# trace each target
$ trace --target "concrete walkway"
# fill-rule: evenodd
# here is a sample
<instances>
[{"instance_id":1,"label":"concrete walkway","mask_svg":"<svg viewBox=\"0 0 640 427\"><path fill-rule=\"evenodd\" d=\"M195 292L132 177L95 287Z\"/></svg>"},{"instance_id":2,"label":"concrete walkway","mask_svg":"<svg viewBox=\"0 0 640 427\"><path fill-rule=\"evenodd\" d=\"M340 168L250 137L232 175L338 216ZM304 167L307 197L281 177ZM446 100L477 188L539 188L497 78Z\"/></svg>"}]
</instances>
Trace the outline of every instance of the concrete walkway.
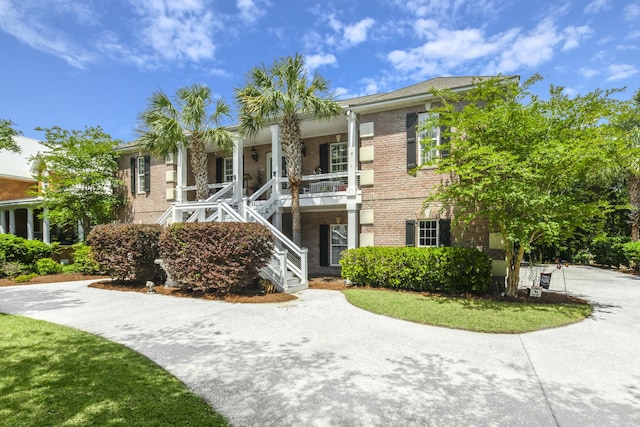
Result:
<instances>
[{"instance_id":1,"label":"concrete walkway","mask_svg":"<svg viewBox=\"0 0 640 427\"><path fill-rule=\"evenodd\" d=\"M594 268L574 266L564 269L568 291L593 301L595 308L593 316L580 323L566 327L518 335L492 335L425 326L379 316L350 306L339 291L308 290L300 293L297 301L270 305L246 305L93 289L82 282L0 288L0 312L19 314L79 328L109 338L141 352L185 382L237 426L522 426L640 426L640 278ZM554 274L550 289L564 289L561 271Z\"/></svg>"}]
</instances>

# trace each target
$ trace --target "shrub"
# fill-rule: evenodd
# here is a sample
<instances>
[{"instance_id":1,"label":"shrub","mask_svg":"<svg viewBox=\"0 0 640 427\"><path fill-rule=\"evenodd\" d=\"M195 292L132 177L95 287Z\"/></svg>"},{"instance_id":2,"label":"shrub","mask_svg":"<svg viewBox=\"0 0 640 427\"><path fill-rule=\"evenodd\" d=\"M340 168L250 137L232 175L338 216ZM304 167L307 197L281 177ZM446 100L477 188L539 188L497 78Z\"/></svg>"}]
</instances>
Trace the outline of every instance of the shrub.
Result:
<instances>
[{"instance_id":1,"label":"shrub","mask_svg":"<svg viewBox=\"0 0 640 427\"><path fill-rule=\"evenodd\" d=\"M0 266L0 276L6 277L13 278L22 274L29 271L29 267L27 265L17 262L3 262Z\"/></svg>"},{"instance_id":2,"label":"shrub","mask_svg":"<svg viewBox=\"0 0 640 427\"><path fill-rule=\"evenodd\" d=\"M100 267L93 257L91 247L84 243L77 243L72 246L73 250L73 264L69 267L72 271L87 275L92 275L100 273ZM63 267L65 270L67 267Z\"/></svg>"},{"instance_id":3,"label":"shrub","mask_svg":"<svg viewBox=\"0 0 640 427\"><path fill-rule=\"evenodd\" d=\"M617 268L621 265L626 265L627 263L623 247L624 245L629 239L625 237L620 237L598 236L593 239L590 245L590 251L593 256L595 263L603 265L612 266Z\"/></svg>"},{"instance_id":4,"label":"shrub","mask_svg":"<svg viewBox=\"0 0 640 427\"><path fill-rule=\"evenodd\" d=\"M94 259L106 273L121 280L136 280L144 282L159 278L162 271L155 261L158 257L158 241L162 226L154 224L104 224L94 227L87 237L87 242L91 247Z\"/></svg>"},{"instance_id":5,"label":"shrub","mask_svg":"<svg viewBox=\"0 0 640 427\"><path fill-rule=\"evenodd\" d=\"M36 272L41 275L57 274L62 272L62 265L50 258L43 258L36 261Z\"/></svg>"},{"instance_id":6,"label":"shrub","mask_svg":"<svg viewBox=\"0 0 640 427\"><path fill-rule=\"evenodd\" d=\"M588 250L585 249L581 249L574 255L572 261L576 263L587 264L589 264L591 256Z\"/></svg>"},{"instance_id":7,"label":"shrub","mask_svg":"<svg viewBox=\"0 0 640 427\"><path fill-rule=\"evenodd\" d=\"M628 242L623 245L623 251L627 260L632 267L636 271L640 271L640 240L635 242Z\"/></svg>"},{"instance_id":8,"label":"shrub","mask_svg":"<svg viewBox=\"0 0 640 427\"><path fill-rule=\"evenodd\" d=\"M342 269L342 276L355 284L416 291L435 291L449 293L463 293L486 294L491 288L491 260L486 254L475 249L450 247L428 248L400 247L363 247L344 251L340 262Z\"/></svg>"},{"instance_id":9,"label":"shrub","mask_svg":"<svg viewBox=\"0 0 640 427\"><path fill-rule=\"evenodd\" d=\"M21 283L27 282L31 280L33 278L38 276L38 274L36 273L28 273L30 274L25 274L18 276L13 279L14 282Z\"/></svg>"},{"instance_id":10,"label":"shrub","mask_svg":"<svg viewBox=\"0 0 640 427\"><path fill-rule=\"evenodd\" d=\"M9 234L0 234L0 257L9 262L18 262L29 265L42 258L50 257L54 248L53 246L37 240L29 240Z\"/></svg>"},{"instance_id":11,"label":"shrub","mask_svg":"<svg viewBox=\"0 0 640 427\"><path fill-rule=\"evenodd\" d=\"M160 237L160 256L169 275L184 289L225 292L250 285L257 276L259 269L266 265L270 257L273 245L273 236L267 228L258 223L177 223L164 230Z\"/></svg>"}]
</instances>

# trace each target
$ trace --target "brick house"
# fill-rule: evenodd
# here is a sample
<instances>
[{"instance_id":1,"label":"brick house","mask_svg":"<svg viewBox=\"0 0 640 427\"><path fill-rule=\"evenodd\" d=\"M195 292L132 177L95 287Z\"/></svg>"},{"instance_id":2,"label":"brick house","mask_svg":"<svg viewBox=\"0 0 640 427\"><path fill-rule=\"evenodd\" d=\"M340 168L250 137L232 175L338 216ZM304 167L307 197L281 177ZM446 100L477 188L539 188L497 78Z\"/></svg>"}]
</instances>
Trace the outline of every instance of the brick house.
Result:
<instances>
[{"instance_id":1,"label":"brick house","mask_svg":"<svg viewBox=\"0 0 640 427\"><path fill-rule=\"evenodd\" d=\"M280 287L286 291L305 287L308 275L339 275L340 251L363 246L431 246L452 245L474 247L492 253L496 259L495 272L500 275L504 268L497 235L491 235L485 224L479 223L458 234L451 234L451 210L433 206L423 207L424 200L443 178L431 167L415 168L426 160L439 155L440 134L437 128L425 133L417 128L436 100L430 92L432 88L449 88L455 91L466 91L472 87L474 77L439 77L391 92L339 101L345 113L327 121L306 120L302 124L303 157L302 162L303 184L300 199L303 248L292 247L288 238L291 234L291 202L279 140L279 126L273 125L251 139L241 137L236 126L230 129L238 135L233 153L209 153L209 177L211 196L207 201L194 201L194 179L189 172L188 154L182 151L167 159L157 159L142 151L133 143L120 147L120 177L127 183L130 202L122 216L122 221L133 222L218 221L222 220L259 221L269 225L277 236L276 248L283 253L280 263L274 260L272 274L265 274L277 283L279 275L297 276L289 287L285 282Z\"/></svg>"},{"instance_id":2,"label":"brick house","mask_svg":"<svg viewBox=\"0 0 640 427\"><path fill-rule=\"evenodd\" d=\"M4 150L0 151L0 233L7 233L29 239L38 239L50 244L52 234L48 220L38 218L42 211L40 199L30 195L31 188L39 184L36 178L37 174L32 159L46 148L37 140L21 136L17 136L12 138L21 149L21 153L15 153Z\"/></svg>"}]
</instances>

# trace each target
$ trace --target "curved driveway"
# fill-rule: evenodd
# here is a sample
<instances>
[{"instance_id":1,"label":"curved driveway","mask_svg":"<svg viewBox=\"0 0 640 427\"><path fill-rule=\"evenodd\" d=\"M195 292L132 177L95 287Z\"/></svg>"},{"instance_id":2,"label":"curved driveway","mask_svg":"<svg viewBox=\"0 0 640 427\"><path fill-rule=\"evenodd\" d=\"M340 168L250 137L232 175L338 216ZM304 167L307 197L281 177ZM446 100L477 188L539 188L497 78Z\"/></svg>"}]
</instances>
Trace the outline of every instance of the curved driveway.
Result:
<instances>
[{"instance_id":1,"label":"curved driveway","mask_svg":"<svg viewBox=\"0 0 640 427\"><path fill-rule=\"evenodd\" d=\"M350 306L340 292L319 290L300 291L297 301L278 304L236 304L94 289L80 282L0 288L0 312L19 314L79 328L109 338L141 352L184 381L237 426L437 426L458 425L605 426L640 425L640 278L594 268L572 266L563 270L569 292L592 300L595 313L583 322L566 327L518 335L491 335L420 325L375 315ZM553 275L551 289L563 290L562 275L558 272Z\"/></svg>"}]
</instances>

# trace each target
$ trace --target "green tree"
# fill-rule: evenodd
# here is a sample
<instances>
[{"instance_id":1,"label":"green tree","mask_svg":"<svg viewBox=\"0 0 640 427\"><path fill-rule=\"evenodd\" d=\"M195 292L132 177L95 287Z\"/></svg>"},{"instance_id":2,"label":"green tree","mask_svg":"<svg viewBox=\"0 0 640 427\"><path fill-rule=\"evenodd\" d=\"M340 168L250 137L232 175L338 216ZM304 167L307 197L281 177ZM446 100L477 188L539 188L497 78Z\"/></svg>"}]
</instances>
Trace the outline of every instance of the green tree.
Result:
<instances>
[{"instance_id":1,"label":"green tree","mask_svg":"<svg viewBox=\"0 0 640 427\"><path fill-rule=\"evenodd\" d=\"M627 188L629 197L630 209L629 217L631 225L631 237L634 242L639 240L640 236L640 160L637 156L632 159L627 172ZM632 110L627 119L623 121L622 126L625 131L628 132L628 137L630 148L635 149L640 148L640 89L638 89L632 98Z\"/></svg>"},{"instance_id":2,"label":"green tree","mask_svg":"<svg viewBox=\"0 0 640 427\"><path fill-rule=\"evenodd\" d=\"M477 219L488 221L490 229L502 233L505 243L506 258L509 268L506 293L513 296L517 294L520 266L525 252L534 243L543 239L548 243L569 237L580 227L588 228L595 219L602 218L610 207L608 200L600 195L608 186L608 182L625 163L628 152L620 128L616 123L626 104L611 97L620 90L596 91L570 98L563 92L563 88L551 86L546 100L530 92L530 87L541 78L536 75L521 84L517 80L499 77L481 81L466 95L434 90L443 103L433 123L442 127L449 155L434 162L444 181L426 203L437 201L453 206L457 222L463 225Z\"/></svg>"},{"instance_id":3,"label":"green tree","mask_svg":"<svg viewBox=\"0 0 640 427\"><path fill-rule=\"evenodd\" d=\"M161 90L155 91L148 100L148 106L139 116L139 126L138 130L142 147L157 155L164 156L174 152L180 147L184 147L189 150L192 170L196 185L196 200L203 200L209 198L208 162L206 149L210 147L223 152L231 150L233 146L233 136L222 124L222 120L229 115L230 109L228 104L222 99L214 100L211 89L205 85L199 84L193 84L192 86L179 88L173 101Z\"/></svg>"},{"instance_id":4,"label":"green tree","mask_svg":"<svg viewBox=\"0 0 640 427\"><path fill-rule=\"evenodd\" d=\"M302 174L302 150L300 125L303 117L310 117L316 119L326 119L341 113L341 107L328 92L329 86L328 81L316 72L310 80L304 65L304 57L299 54L278 59L269 68L264 64L249 71L245 86L236 90L236 100L240 107L240 128L244 135L254 136L265 126L276 123L280 124L280 139L287 168L287 172L292 198L292 229L293 241L299 246L301 239L301 227L299 203L299 196Z\"/></svg>"},{"instance_id":5,"label":"green tree","mask_svg":"<svg viewBox=\"0 0 640 427\"><path fill-rule=\"evenodd\" d=\"M22 133L14 128L15 123L10 120L0 119L0 150L6 150L17 153L21 152L20 148L13 139L13 137L18 136Z\"/></svg>"},{"instance_id":6,"label":"green tree","mask_svg":"<svg viewBox=\"0 0 640 427\"><path fill-rule=\"evenodd\" d=\"M76 226L79 222L87 235L93 225L109 222L114 219L118 208L122 206L123 197L118 190L123 184L117 177L118 166L115 148L121 141L113 139L99 127L87 127L83 130L66 130L56 127L36 130L45 132L45 140L41 143L48 149L34 160L38 161L39 181L47 184L36 189L36 195L43 197L43 205L49 209L48 217L52 223L61 227Z\"/></svg>"}]
</instances>

